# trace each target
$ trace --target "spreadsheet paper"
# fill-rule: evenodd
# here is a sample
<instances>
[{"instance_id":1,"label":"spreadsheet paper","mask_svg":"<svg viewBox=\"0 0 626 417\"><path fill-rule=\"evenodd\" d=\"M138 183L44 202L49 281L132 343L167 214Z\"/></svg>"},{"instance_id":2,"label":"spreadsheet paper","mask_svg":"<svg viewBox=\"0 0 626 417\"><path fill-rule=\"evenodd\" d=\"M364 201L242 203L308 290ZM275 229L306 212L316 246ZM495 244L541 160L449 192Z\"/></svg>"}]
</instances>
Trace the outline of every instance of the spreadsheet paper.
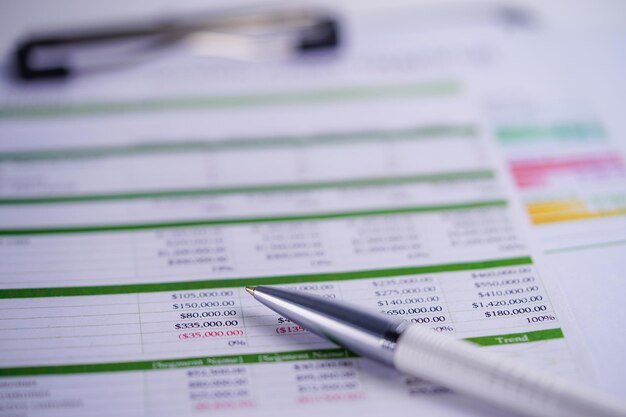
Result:
<instances>
[{"instance_id":1,"label":"spreadsheet paper","mask_svg":"<svg viewBox=\"0 0 626 417\"><path fill-rule=\"evenodd\" d=\"M369 415L412 411L447 416L500 415L498 411L420 379L401 374L346 351L265 308L244 292L244 285L275 285L355 303L511 356L537 367L571 378L586 376L583 348L547 265L550 251L559 251L557 236L573 232L586 217L621 221L622 202L577 185L602 174L604 195L615 195L623 190L624 169L621 156L586 109L560 97L548 74L526 74L537 88L523 89L506 77L506 42L497 28L434 34L428 39L400 31L397 40L357 32L353 46L341 56L307 63L251 64L172 57L148 66L56 87L40 86L25 91L6 83L0 109L0 416L197 415L341 415L349 411ZM549 151L552 142L573 136L585 139L569 145L578 168L568 175L568 164L533 160ZM578 232L576 245L586 244L592 237ZM545 223L556 223L563 230L539 229ZM592 149L592 162L577 155Z\"/></svg>"}]
</instances>

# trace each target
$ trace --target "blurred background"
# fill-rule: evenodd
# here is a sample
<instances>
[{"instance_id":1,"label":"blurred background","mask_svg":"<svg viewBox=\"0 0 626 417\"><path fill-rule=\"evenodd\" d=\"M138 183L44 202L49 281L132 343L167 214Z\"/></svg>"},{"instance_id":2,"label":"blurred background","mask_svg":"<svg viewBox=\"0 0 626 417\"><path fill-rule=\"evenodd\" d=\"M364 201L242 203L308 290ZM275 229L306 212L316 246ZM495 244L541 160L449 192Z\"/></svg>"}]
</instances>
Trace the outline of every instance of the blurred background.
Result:
<instances>
[{"instance_id":1,"label":"blurred background","mask_svg":"<svg viewBox=\"0 0 626 417\"><path fill-rule=\"evenodd\" d=\"M623 304L625 285L626 196L624 156L626 142L626 2L618 0L570 1L519 0L514 2L355 0L302 3L330 10L340 23L341 42L334 52L309 58L266 60L249 64L239 56L216 57L213 52L230 55L231 49L182 57L177 50L169 50L151 60L124 70L90 74L66 84L17 82L14 77L13 54L17 43L33 33L175 17L196 16L225 8L242 8L255 3L248 1L167 1L159 0L87 2L78 0L20 1L0 0L0 54L3 71L0 96L5 115L21 114L25 105L38 105L34 112L55 112L58 104L71 111L73 105L96 98L119 100L134 94L147 99L182 92L224 93L295 87L304 82L321 85L345 82L358 76L349 69L370 66L357 80L363 83L391 76L401 79L450 75L462 78L468 87L469 108L495 132L493 138L502 144L499 155L526 212L529 226L550 259L550 271L559 277L561 289L588 344L601 387L623 397L626 393L622 381L626 366L623 354L626 350L626 310ZM250 134L259 126L273 126L277 120L263 120L261 114L250 125L217 118L208 133L190 119L144 118L119 120L90 131L88 140L101 145L109 140L122 142L148 126L166 136L193 136L203 131L205 137ZM512 130L522 120L538 122L549 120L561 122L584 121L564 128L570 136L609 137L608 141L573 150L562 144L509 146L507 140L520 132ZM63 132L66 143L85 144L85 126L77 125L65 132L57 125L32 124L26 126L8 125L0 133L0 143L6 152L18 144L35 149ZM578 165L566 177L550 177L552 170L529 161L541 151L556 159L576 154ZM544 195L567 195L571 202L566 211L575 225L567 230L538 226L563 220L564 212L545 214ZM605 245L605 252L564 252L557 248L556 241L562 246ZM463 42L466 26L506 26L506 30L485 37L484 29L472 30ZM438 46L466 42L462 54ZM295 122L294 129L304 132L315 128L304 120ZM604 159L584 160L585 153L602 154ZM490 36L499 38L497 48L485 41ZM491 13L503 9L517 11L504 16ZM124 133L108 140L111 131ZM270 3L295 7L300 3Z\"/></svg>"}]
</instances>

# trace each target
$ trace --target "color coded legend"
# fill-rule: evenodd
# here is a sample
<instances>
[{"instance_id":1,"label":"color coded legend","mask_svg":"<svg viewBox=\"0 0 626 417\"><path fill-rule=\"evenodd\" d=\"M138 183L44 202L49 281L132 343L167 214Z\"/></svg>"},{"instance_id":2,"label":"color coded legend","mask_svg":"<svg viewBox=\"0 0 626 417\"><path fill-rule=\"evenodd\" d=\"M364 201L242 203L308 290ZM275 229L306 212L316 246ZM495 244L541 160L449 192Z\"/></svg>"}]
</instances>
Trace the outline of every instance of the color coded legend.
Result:
<instances>
[{"instance_id":1,"label":"color coded legend","mask_svg":"<svg viewBox=\"0 0 626 417\"><path fill-rule=\"evenodd\" d=\"M613 207L601 208L594 208L593 205L580 199L573 199L569 200L558 200L534 202L526 205L527 211L533 224L540 224L581 220L622 215L626 215L626 205Z\"/></svg>"}]
</instances>

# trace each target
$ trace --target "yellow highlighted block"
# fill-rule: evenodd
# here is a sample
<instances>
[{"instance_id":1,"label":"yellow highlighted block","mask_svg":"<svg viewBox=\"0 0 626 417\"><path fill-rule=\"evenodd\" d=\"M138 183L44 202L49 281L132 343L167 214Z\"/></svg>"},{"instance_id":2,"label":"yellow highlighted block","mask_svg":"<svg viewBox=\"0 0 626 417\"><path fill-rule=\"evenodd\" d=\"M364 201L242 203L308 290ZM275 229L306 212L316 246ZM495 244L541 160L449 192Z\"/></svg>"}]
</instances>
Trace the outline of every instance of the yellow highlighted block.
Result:
<instances>
[{"instance_id":1,"label":"yellow highlighted block","mask_svg":"<svg viewBox=\"0 0 626 417\"><path fill-rule=\"evenodd\" d=\"M526 207L533 224L542 224L558 222L574 221L621 215L626 215L626 208L621 208L609 210L593 211L588 210L585 204L581 201L573 201L530 203Z\"/></svg>"},{"instance_id":2,"label":"yellow highlighted block","mask_svg":"<svg viewBox=\"0 0 626 417\"><path fill-rule=\"evenodd\" d=\"M536 203L531 203L526 206L528 211L531 215L534 214L553 213L558 212L587 211L585 205L582 201L576 200L570 201L551 201Z\"/></svg>"}]
</instances>

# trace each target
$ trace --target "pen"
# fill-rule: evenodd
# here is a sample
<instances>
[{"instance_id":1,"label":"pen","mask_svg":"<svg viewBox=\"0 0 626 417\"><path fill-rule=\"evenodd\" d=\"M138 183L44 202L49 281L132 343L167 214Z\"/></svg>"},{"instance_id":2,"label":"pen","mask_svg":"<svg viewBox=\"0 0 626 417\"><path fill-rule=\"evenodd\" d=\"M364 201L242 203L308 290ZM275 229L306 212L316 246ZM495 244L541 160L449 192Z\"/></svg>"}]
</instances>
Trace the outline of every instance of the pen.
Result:
<instances>
[{"instance_id":1,"label":"pen","mask_svg":"<svg viewBox=\"0 0 626 417\"><path fill-rule=\"evenodd\" d=\"M291 320L313 333L323 337L361 356L370 358L403 372L440 384L460 393L469 395L509 410L529 416L548 417L609 417L626 416L626 408L612 399L585 386L579 385L525 365L493 352L487 351L468 342L456 339L399 319L319 296L267 286L245 287L255 299L286 318Z\"/></svg>"}]
</instances>

